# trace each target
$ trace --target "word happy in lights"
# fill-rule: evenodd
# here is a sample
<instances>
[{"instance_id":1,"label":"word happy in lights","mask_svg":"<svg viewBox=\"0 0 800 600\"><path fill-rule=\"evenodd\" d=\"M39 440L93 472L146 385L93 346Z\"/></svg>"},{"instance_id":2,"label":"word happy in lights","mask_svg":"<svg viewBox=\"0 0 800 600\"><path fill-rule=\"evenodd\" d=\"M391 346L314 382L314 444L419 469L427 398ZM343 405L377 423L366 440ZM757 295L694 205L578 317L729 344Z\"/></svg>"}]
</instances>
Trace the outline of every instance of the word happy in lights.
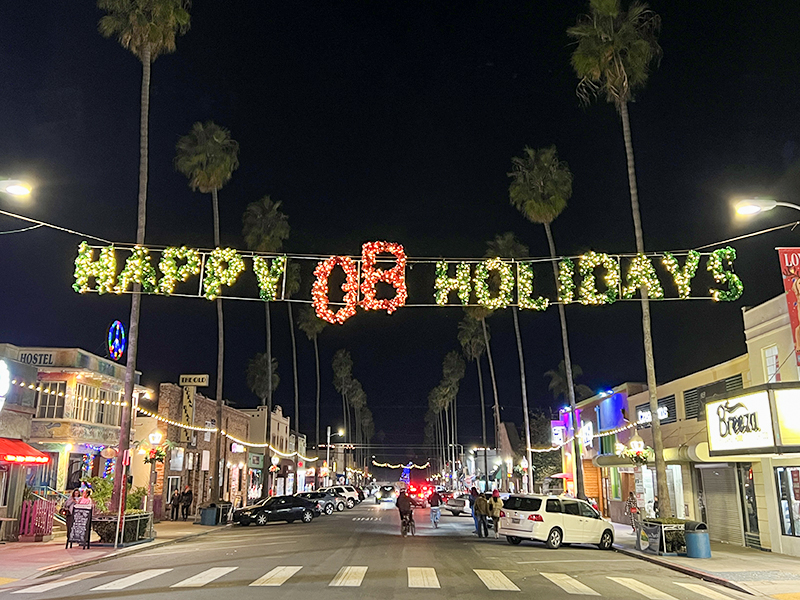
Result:
<instances>
[{"instance_id":1,"label":"word happy in lights","mask_svg":"<svg viewBox=\"0 0 800 600\"><path fill-rule=\"evenodd\" d=\"M363 243L361 257L268 255L225 248L201 250L184 247L152 249L142 246L125 247L80 245L75 263L73 288L76 292L131 293L134 285L139 283L142 293L158 295L253 300L252 295L245 297L224 294L246 275L258 288L258 299L268 302L290 300L285 294L287 261L316 261L310 295L290 301L312 303L319 318L333 324L343 324L361 308L366 311L385 311L390 314L405 306L430 306L431 299L440 306L478 305L493 310L515 306L523 310L543 311L553 304L609 305L619 301L635 300L646 295L650 300L673 299L707 298L717 301L734 301L741 297L744 285L732 268L737 253L730 246L702 254L696 251L682 252L677 256L669 252L620 256L590 251L579 257L508 259L497 257L485 259L451 260L412 259L407 257L403 246L397 242L372 241ZM421 275L433 266L431 298L417 298L410 304L406 276L408 267L421 264ZM537 277L534 267L555 267L557 286L555 297L548 298L534 293ZM706 288L707 295L692 297L692 284L703 257L711 286ZM344 276L341 301L331 300L330 281L337 266ZM118 270L117 251L130 254ZM379 283L392 295L387 298L379 298ZM380 269L377 264L394 262L392 268ZM196 278L193 292L188 292L192 278Z\"/></svg>"}]
</instances>

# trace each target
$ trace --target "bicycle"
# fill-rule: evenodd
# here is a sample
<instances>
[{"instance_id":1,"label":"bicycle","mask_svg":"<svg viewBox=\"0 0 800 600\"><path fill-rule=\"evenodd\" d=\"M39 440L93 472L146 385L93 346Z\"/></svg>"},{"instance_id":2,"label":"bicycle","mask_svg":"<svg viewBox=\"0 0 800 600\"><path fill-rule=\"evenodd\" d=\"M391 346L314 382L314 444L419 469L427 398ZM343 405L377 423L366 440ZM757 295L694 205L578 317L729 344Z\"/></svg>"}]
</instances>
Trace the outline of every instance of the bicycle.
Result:
<instances>
[{"instance_id":1,"label":"bicycle","mask_svg":"<svg viewBox=\"0 0 800 600\"><path fill-rule=\"evenodd\" d=\"M415 524L412 513L406 513L401 515L401 533L403 537L406 537L410 531L412 536L415 536Z\"/></svg>"},{"instance_id":2,"label":"bicycle","mask_svg":"<svg viewBox=\"0 0 800 600\"><path fill-rule=\"evenodd\" d=\"M439 506L432 506L430 509L430 519L435 528L438 528L438 524L440 519L441 514L441 510Z\"/></svg>"}]
</instances>

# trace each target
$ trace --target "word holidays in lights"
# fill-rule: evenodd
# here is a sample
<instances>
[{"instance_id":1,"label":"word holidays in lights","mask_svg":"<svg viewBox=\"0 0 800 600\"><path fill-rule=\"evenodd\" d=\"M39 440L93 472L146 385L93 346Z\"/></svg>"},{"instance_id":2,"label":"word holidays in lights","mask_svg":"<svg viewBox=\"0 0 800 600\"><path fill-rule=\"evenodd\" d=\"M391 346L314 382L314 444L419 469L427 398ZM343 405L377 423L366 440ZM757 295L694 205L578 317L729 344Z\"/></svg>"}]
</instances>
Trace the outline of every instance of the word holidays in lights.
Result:
<instances>
[{"instance_id":1,"label":"word holidays in lights","mask_svg":"<svg viewBox=\"0 0 800 600\"><path fill-rule=\"evenodd\" d=\"M692 250L678 257L669 252L624 257L591 251L579 257L558 259L556 271L558 283L556 298L548 298L534 294L536 264L548 264L550 260L493 258L462 261L436 260L432 296L438 306L468 305L472 301L493 311L515 305L524 310L544 311L555 302L563 304L609 305L621 300L630 300L645 291L650 299L659 300L666 296L654 263L658 259L671 278L678 299L690 299L692 283L703 255ZM84 241L79 247L75 264L73 289L78 292L128 293L135 283L141 284L144 294L173 295L177 285L202 274L197 295L214 301L225 289L235 285L251 263L262 301L284 300L283 286L288 258L282 255L268 257L229 248L218 248L202 251L185 247L157 250L160 254L156 269L148 248L139 246L123 249L130 254L118 275L115 246L93 247ZM342 324L355 314L359 307L367 311L386 311L389 315L408 303L406 267L416 261L407 257L403 246L397 242L371 241L363 244L360 259L337 255L319 260L314 270L315 277L310 295L317 317L331 323ZM709 297L716 301L735 301L743 294L743 283L733 270L736 251L727 246L707 253L706 268L719 288L708 288ZM332 308L329 281L337 266L344 274L343 299ZM393 287L393 298L378 298L377 284ZM387 269L378 268L377 263L393 259L394 267ZM291 260L309 260L300 256Z\"/></svg>"}]
</instances>

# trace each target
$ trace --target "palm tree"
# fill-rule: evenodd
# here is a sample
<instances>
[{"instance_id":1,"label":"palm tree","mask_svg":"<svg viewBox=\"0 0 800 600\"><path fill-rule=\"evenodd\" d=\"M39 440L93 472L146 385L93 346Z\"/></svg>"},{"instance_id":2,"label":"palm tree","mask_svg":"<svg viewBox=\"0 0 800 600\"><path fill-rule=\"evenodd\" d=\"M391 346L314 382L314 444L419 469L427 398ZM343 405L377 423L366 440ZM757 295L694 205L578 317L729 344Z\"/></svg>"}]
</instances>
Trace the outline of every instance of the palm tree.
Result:
<instances>
[{"instance_id":1,"label":"palm tree","mask_svg":"<svg viewBox=\"0 0 800 600\"><path fill-rule=\"evenodd\" d=\"M315 438L317 450L320 446L320 397L321 389L320 368L318 344L318 336L323 331L327 324L327 322L317 316L313 307L306 305L300 311L298 322L298 327L305 333L309 340L313 342L315 355L316 379L317 384L316 391L316 405Z\"/></svg>"},{"instance_id":2,"label":"palm tree","mask_svg":"<svg viewBox=\"0 0 800 600\"><path fill-rule=\"evenodd\" d=\"M299 389L297 359L296 339L293 315L291 302L286 302L290 329L290 335L292 350L293 367L294 397L294 419L295 423L294 428L297 441L300 435L299 422ZM300 265L296 262L288 262L286 266L285 281L285 298L287 299L300 290Z\"/></svg>"},{"instance_id":3,"label":"palm tree","mask_svg":"<svg viewBox=\"0 0 800 600\"><path fill-rule=\"evenodd\" d=\"M486 424L485 413L485 400L482 371L479 361L486 350L485 338L483 334L483 329L479 321L467 313L458 326L458 339L467 360L475 361L477 370L481 411L482 435L482 445L484 449L484 466L486 489L489 490L489 479Z\"/></svg>"},{"instance_id":4,"label":"palm tree","mask_svg":"<svg viewBox=\"0 0 800 600\"><path fill-rule=\"evenodd\" d=\"M561 360L557 370L549 370L545 372L544 376L550 378L548 388L553 394L554 399L558 401L561 398L568 398L569 391L568 381L566 372L565 361ZM572 375L576 398L579 401L589 397L594 394L593 390L584 384L578 384L577 381L583 374L582 368L576 364L572 364Z\"/></svg>"},{"instance_id":5,"label":"palm tree","mask_svg":"<svg viewBox=\"0 0 800 600\"><path fill-rule=\"evenodd\" d=\"M643 88L648 79L651 64L660 60L661 50L657 40L661 19L647 4L636 1L630 3L627 12L621 9L620 0L590 0L589 14L580 16L575 26L568 29L567 35L578 42L571 57L571 63L578 78L577 94L586 105L593 99L603 97L606 101L614 104L620 115L626 152L628 178L637 252L640 256L645 252L636 178L628 106L636 90ZM647 287L641 286L642 322L650 409L653 416L658 414L658 397L652 338L650 307ZM661 514L672 515L671 500L667 491L666 465L663 455L663 441L659 419L653 418L652 425L657 484Z\"/></svg>"},{"instance_id":6,"label":"palm tree","mask_svg":"<svg viewBox=\"0 0 800 600\"><path fill-rule=\"evenodd\" d=\"M176 146L176 156L174 162L176 169L189 179L189 185L192 190L211 194L212 200L214 239L215 247L221 247L220 238L218 192L231 178L233 171L239 167L238 155L239 144L231 138L228 130L208 120L205 124L197 122L193 125L190 133L180 138ZM218 427L222 426L224 358L224 322L222 298L218 296L216 303L218 322L218 348L216 385L217 419ZM220 500L221 482L218 477L214 476L214 501ZM222 435L217 435L216 456L218 461L222 455Z\"/></svg>"},{"instance_id":7,"label":"palm tree","mask_svg":"<svg viewBox=\"0 0 800 600\"><path fill-rule=\"evenodd\" d=\"M512 158L512 172L508 174L512 179L509 189L509 196L511 204L520 211L527 220L544 225L549 247L557 290L559 285L555 246L550 225L565 208L572 193L572 175L566 163L559 160L555 146L537 150L525 147L524 156ZM565 309L563 304L559 303L558 307L561 327L561 333L570 408L574 423L576 413L576 404ZM583 466L581 460L575 460L576 490L578 496L584 498ZM574 439L574 457L580 457L578 442Z\"/></svg>"},{"instance_id":8,"label":"palm tree","mask_svg":"<svg viewBox=\"0 0 800 600\"><path fill-rule=\"evenodd\" d=\"M347 407L348 403L348 392L353 380L352 375L353 362L350 353L344 349L340 349L334 355L332 362L332 366L334 374L334 386L336 390L342 397L343 420L345 443L350 439L352 435L348 421L349 411Z\"/></svg>"},{"instance_id":9,"label":"palm tree","mask_svg":"<svg viewBox=\"0 0 800 600\"><path fill-rule=\"evenodd\" d=\"M525 454L528 464L532 465L531 438L527 393L526 378L522 342L520 331L518 314L519 306L513 306L512 311L520 370L520 375L523 409L526 447ZM493 240L487 243L487 256L491 258L499 257L524 258L529 256L529 248L521 243L511 231L497 236ZM533 493L533 482L532 477L528 476L528 492Z\"/></svg>"},{"instance_id":10,"label":"palm tree","mask_svg":"<svg viewBox=\"0 0 800 600\"><path fill-rule=\"evenodd\" d=\"M281 201L273 202L268 195L255 202L249 203L243 215L243 236L247 247L251 250L261 252L279 252L282 246L283 241L288 238L290 229L288 223L288 218L281 210ZM266 355L267 368L271 371L272 359L270 301L265 301ZM268 404L272 405L272 394L269 390Z\"/></svg>"},{"instance_id":11,"label":"palm tree","mask_svg":"<svg viewBox=\"0 0 800 600\"><path fill-rule=\"evenodd\" d=\"M151 66L158 56L174 52L176 48L176 37L187 32L190 25L190 0L98 0L97 7L106 13L100 18L98 26L100 34L107 38L114 36L123 47L131 51L142 63L142 75L140 109L140 152L136 244L143 245L145 241L146 207L148 175L148 157L149 107ZM134 284L131 300L127 355L119 448L114 477L114 496L111 503L112 511L125 503L123 485L124 468L123 462L129 448L131 424L131 412L137 356L140 307L141 297L139 284Z\"/></svg>"},{"instance_id":12,"label":"palm tree","mask_svg":"<svg viewBox=\"0 0 800 600\"><path fill-rule=\"evenodd\" d=\"M261 400L261 405L267 407L267 411L265 427L265 442L270 445L271 439L272 394L281 382L277 370L277 360L264 353L260 353L248 361L246 376L248 388ZM271 486L265 476L262 486L262 497L266 497ZM266 450L265 456L270 453Z\"/></svg>"}]
</instances>

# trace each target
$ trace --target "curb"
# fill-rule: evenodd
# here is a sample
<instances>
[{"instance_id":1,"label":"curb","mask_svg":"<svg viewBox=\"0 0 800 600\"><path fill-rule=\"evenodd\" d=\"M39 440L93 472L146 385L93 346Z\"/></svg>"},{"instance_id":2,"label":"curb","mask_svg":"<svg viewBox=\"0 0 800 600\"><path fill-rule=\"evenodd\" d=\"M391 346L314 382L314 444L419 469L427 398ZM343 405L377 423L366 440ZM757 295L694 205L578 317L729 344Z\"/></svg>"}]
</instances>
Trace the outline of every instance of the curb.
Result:
<instances>
[{"instance_id":1,"label":"curb","mask_svg":"<svg viewBox=\"0 0 800 600\"><path fill-rule=\"evenodd\" d=\"M614 544L613 548L616 552L664 567L702 580L711 582L748 595L754 596L753 592L733 582L718 576L702 571L680 565L661 559L654 555L648 555Z\"/></svg>"},{"instance_id":2,"label":"curb","mask_svg":"<svg viewBox=\"0 0 800 600\"><path fill-rule=\"evenodd\" d=\"M127 549L123 549L104 556L75 563L44 572L32 579L37 579L54 575L103 562L124 556L131 555L151 549L170 545L200 537L229 528L231 525L226 525L218 529L212 529L160 542L155 542L151 544L141 544Z\"/></svg>"}]
</instances>

